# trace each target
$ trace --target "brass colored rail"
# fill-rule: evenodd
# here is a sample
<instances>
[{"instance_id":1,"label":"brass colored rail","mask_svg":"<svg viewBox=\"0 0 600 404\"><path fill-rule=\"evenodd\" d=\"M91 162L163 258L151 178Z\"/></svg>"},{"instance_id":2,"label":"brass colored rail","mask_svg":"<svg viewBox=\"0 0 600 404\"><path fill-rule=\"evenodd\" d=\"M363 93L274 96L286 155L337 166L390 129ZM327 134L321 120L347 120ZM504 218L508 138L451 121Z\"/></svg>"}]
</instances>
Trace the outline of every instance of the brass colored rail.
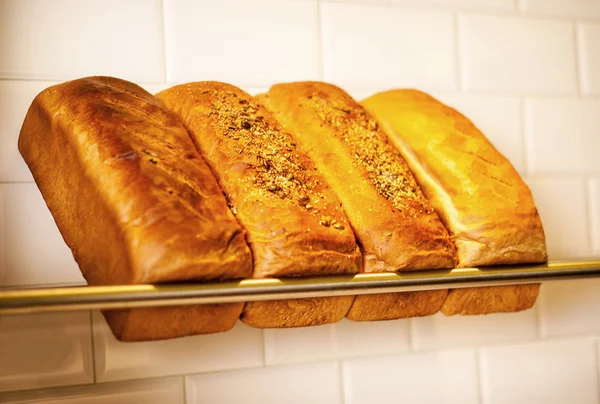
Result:
<instances>
[{"instance_id":1,"label":"brass colored rail","mask_svg":"<svg viewBox=\"0 0 600 404\"><path fill-rule=\"evenodd\" d=\"M289 279L249 279L240 281L202 284L187 283L183 284L62 287L35 289L0 290L0 315L36 313L41 312L101 309L109 309L236 302L369 294L395 292L534 283L558 280L600 277L600 260L555 262L543 265L530 265L503 267L469 268L391 273L381 273Z\"/></svg>"}]
</instances>

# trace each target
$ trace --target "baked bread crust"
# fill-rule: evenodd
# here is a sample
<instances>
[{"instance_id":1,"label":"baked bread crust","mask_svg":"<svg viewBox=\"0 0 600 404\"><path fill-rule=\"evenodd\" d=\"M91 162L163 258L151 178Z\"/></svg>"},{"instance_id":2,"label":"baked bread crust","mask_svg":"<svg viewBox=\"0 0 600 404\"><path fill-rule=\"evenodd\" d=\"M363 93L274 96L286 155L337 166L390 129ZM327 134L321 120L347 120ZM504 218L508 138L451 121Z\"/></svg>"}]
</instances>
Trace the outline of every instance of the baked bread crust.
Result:
<instances>
[{"instance_id":1,"label":"baked bread crust","mask_svg":"<svg viewBox=\"0 0 600 404\"><path fill-rule=\"evenodd\" d=\"M466 117L427 94L413 90L394 90L376 94L361 102L377 119L404 156L425 194L449 231L457 248L460 267L526 263L541 263L547 261L547 255L543 227L529 189L510 163ZM531 293L537 297L537 289L528 285L497 288L487 288L451 291L441 310L446 314L472 314L525 309L527 305L497 303L512 300L511 296L519 296L532 305L536 298L525 298L525 294ZM469 300L469 308L462 308L461 303ZM477 289L482 294L475 299Z\"/></svg>"},{"instance_id":2,"label":"baked bread crust","mask_svg":"<svg viewBox=\"0 0 600 404\"><path fill-rule=\"evenodd\" d=\"M106 77L87 77L44 89L34 100L25 119L19 138L19 150L28 165L65 241L70 248L84 276L90 285L145 283L192 280L213 281L248 277L251 273L251 255L244 238L244 232L228 209L226 201L207 165L196 151L184 126L150 94L137 85L119 79ZM198 307L179 310L191 321L206 322L219 321L222 326L204 329L200 326L193 329L177 322L175 317L163 317L164 309L150 309L123 311L118 324L108 316L109 325L118 338L125 340L161 339L197 333L224 331L232 328L241 311L241 304L219 306L217 310ZM133 319L138 323L161 323L160 328L142 329L131 326Z\"/></svg>"},{"instance_id":3,"label":"baked bread crust","mask_svg":"<svg viewBox=\"0 0 600 404\"><path fill-rule=\"evenodd\" d=\"M254 264L253 278L292 277L334 274L350 274L359 272L362 264L360 251L357 246L351 228L338 200L315 169L309 158L298 150L292 137L281 130L279 125L264 107L254 102L251 96L240 89L224 83L214 82L196 82L173 87L157 94L157 98L180 118L188 130L198 149L207 161L225 194L232 210L246 231L248 243L252 251ZM304 312L304 305L287 302L255 302L247 304L241 320L254 327L294 327L334 322L343 318L353 301L348 298L311 299L314 310ZM335 310L338 316L326 316L324 302L342 306Z\"/></svg>"},{"instance_id":4,"label":"baked bread crust","mask_svg":"<svg viewBox=\"0 0 600 404\"><path fill-rule=\"evenodd\" d=\"M342 203L363 252L365 272L377 272L439 268L452 268L455 264L455 249L446 230L420 190L400 153L390 144L374 119L355 101L341 89L330 84L317 82L298 82L274 85L268 92L258 98L274 115L287 131L291 132L301 148L308 154ZM440 291L388 296L358 295L347 317L357 320L387 319L432 314L440 309ZM414 306L423 310L410 309L403 301L416 303L421 297L422 301Z\"/></svg>"}]
</instances>

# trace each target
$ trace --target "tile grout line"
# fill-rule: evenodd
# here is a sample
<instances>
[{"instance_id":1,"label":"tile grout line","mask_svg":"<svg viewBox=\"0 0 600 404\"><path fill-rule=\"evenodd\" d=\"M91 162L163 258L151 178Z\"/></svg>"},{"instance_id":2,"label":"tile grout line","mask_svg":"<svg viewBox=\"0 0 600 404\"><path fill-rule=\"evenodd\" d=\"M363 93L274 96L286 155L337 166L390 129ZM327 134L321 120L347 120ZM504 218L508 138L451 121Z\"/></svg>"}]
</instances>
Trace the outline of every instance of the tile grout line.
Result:
<instances>
[{"instance_id":1,"label":"tile grout line","mask_svg":"<svg viewBox=\"0 0 600 404\"><path fill-rule=\"evenodd\" d=\"M483 382L483 378L482 353L481 354L482 349L479 347L475 349L476 361L476 370L477 380L478 394L478 398L479 404L484 404Z\"/></svg>"},{"instance_id":2,"label":"tile grout line","mask_svg":"<svg viewBox=\"0 0 600 404\"><path fill-rule=\"evenodd\" d=\"M168 73L167 50L166 26L165 9L165 0L160 0L160 10L161 14L160 25L160 29L162 37L162 42L163 64L164 73L163 77L164 83L168 83L169 76Z\"/></svg>"},{"instance_id":3,"label":"tile grout line","mask_svg":"<svg viewBox=\"0 0 600 404\"><path fill-rule=\"evenodd\" d=\"M462 76L463 76L462 67L462 53L461 37L459 23L460 16L458 11L454 10L452 11L453 19L453 27L455 51L454 53L456 73L456 82L459 92L464 92L464 86Z\"/></svg>"},{"instance_id":4,"label":"tile grout line","mask_svg":"<svg viewBox=\"0 0 600 404\"><path fill-rule=\"evenodd\" d=\"M324 81L324 62L323 39L323 32L322 13L321 0L316 0L316 9L317 31L317 54L318 70L318 74L319 80Z\"/></svg>"},{"instance_id":5,"label":"tile grout line","mask_svg":"<svg viewBox=\"0 0 600 404\"><path fill-rule=\"evenodd\" d=\"M533 135L529 133L528 126L527 110L528 105L526 97L520 97L519 100L520 106L519 110L520 114L520 126L522 133L523 161L524 165L525 175L530 180L534 171L534 163L535 159L532 156L534 147L533 146L534 141L532 137ZM553 178L555 176L550 176Z\"/></svg>"},{"instance_id":6,"label":"tile grout line","mask_svg":"<svg viewBox=\"0 0 600 404\"><path fill-rule=\"evenodd\" d=\"M416 350L414 344L414 327L415 329L414 321L414 317L410 317L406 320L408 320L408 334L407 332L408 345L409 349L408 352L412 353L416 352Z\"/></svg>"},{"instance_id":7,"label":"tile grout line","mask_svg":"<svg viewBox=\"0 0 600 404\"><path fill-rule=\"evenodd\" d=\"M93 314L91 309L87 312L89 313L90 329L90 335L92 359L92 367L93 383L97 385L96 364L96 355L95 338L94 333Z\"/></svg>"},{"instance_id":8,"label":"tile grout line","mask_svg":"<svg viewBox=\"0 0 600 404\"><path fill-rule=\"evenodd\" d=\"M185 375L183 375L181 379L182 379L183 398L183 404L187 404L188 403L187 386L187 376Z\"/></svg>"},{"instance_id":9,"label":"tile grout line","mask_svg":"<svg viewBox=\"0 0 600 404\"><path fill-rule=\"evenodd\" d=\"M577 93L581 99L582 98L583 90L582 73L581 69L582 65L581 60L581 50L579 44L579 36L578 21L574 20L572 23L573 40L574 52L575 76L577 89Z\"/></svg>"},{"instance_id":10,"label":"tile grout line","mask_svg":"<svg viewBox=\"0 0 600 404\"><path fill-rule=\"evenodd\" d=\"M260 332L261 345L262 353L261 358L262 356L262 367L267 367L266 348L265 329L261 329Z\"/></svg>"},{"instance_id":11,"label":"tile grout line","mask_svg":"<svg viewBox=\"0 0 600 404\"><path fill-rule=\"evenodd\" d=\"M341 359L336 361L338 370L339 381L340 395L340 402L341 404L345 404L346 403L345 390L345 380L343 362Z\"/></svg>"},{"instance_id":12,"label":"tile grout line","mask_svg":"<svg viewBox=\"0 0 600 404\"><path fill-rule=\"evenodd\" d=\"M596 393L598 400L599 404L600 402L600 358L598 350L598 335L594 333L594 347L595 361L596 385Z\"/></svg>"},{"instance_id":13,"label":"tile grout line","mask_svg":"<svg viewBox=\"0 0 600 404\"><path fill-rule=\"evenodd\" d=\"M527 139L525 119L525 101L524 97L518 97L519 107L519 117L518 115L519 123L519 128L521 132L521 147L523 148L522 157L522 162L525 176L529 178L531 174L531 171L529 165L530 157L529 159L528 150L529 148Z\"/></svg>"},{"instance_id":14,"label":"tile grout line","mask_svg":"<svg viewBox=\"0 0 600 404\"><path fill-rule=\"evenodd\" d=\"M594 234L591 223L591 220L594 215L592 211L592 194L591 190L592 186L592 180L588 175L584 179L584 206L586 217L585 223L586 229L586 235L588 247L586 253L591 256L594 251Z\"/></svg>"},{"instance_id":15,"label":"tile grout line","mask_svg":"<svg viewBox=\"0 0 600 404\"><path fill-rule=\"evenodd\" d=\"M540 299L539 294L537 300L538 304L534 307L535 312L536 330L537 341L543 342L545 339L544 337L545 333L543 332L542 315L542 309L544 302L545 299ZM541 289L544 285L540 286L540 291L541 293Z\"/></svg>"}]
</instances>

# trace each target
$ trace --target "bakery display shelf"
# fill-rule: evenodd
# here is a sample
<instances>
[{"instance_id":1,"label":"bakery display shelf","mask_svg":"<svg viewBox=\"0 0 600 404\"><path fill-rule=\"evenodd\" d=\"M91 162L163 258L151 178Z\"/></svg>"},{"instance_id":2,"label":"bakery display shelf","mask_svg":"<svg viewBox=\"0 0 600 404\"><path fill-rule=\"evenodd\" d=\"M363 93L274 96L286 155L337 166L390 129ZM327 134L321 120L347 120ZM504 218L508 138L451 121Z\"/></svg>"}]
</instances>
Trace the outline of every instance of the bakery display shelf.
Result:
<instances>
[{"instance_id":1,"label":"bakery display shelf","mask_svg":"<svg viewBox=\"0 0 600 404\"><path fill-rule=\"evenodd\" d=\"M99 309L118 309L144 307L239 302L382 293L488 286L536 283L558 280L600 277L600 259L583 261L559 261L541 265L531 265L420 271L393 273L375 273L339 276L331 276L289 279L252 279L215 283L190 283L147 285L86 286L0 290L0 315L37 313L42 312Z\"/></svg>"}]
</instances>

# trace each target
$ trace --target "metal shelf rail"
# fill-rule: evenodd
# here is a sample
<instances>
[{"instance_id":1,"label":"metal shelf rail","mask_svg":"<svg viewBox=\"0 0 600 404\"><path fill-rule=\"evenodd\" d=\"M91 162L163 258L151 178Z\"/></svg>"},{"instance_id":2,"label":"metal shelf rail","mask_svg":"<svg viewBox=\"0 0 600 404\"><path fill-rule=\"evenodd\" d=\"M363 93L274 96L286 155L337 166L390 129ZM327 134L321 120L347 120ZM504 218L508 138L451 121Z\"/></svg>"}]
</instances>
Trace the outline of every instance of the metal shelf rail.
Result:
<instances>
[{"instance_id":1,"label":"metal shelf rail","mask_svg":"<svg viewBox=\"0 0 600 404\"><path fill-rule=\"evenodd\" d=\"M237 302L383 293L457 288L536 283L558 280L600 277L600 259L596 260L551 262L543 265L531 265L420 271L391 273L381 273L289 279L249 279L239 281L201 284L190 283L146 285L87 286L0 290L0 315L23 314L44 312L101 309L112 309Z\"/></svg>"}]
</instances>

